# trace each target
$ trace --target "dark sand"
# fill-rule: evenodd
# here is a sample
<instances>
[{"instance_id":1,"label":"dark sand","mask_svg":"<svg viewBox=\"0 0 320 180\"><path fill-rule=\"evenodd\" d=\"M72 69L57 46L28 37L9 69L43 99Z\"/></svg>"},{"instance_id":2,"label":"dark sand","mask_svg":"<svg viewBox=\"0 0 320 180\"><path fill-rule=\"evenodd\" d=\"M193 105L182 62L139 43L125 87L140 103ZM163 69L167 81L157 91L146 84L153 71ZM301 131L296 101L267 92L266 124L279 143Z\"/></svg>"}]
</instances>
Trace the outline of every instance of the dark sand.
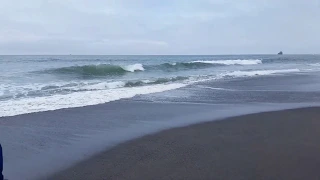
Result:
<instances>
[{"instance_id":1,"label":"dark sand","mask_svg":"<svg viewBox=\"0 0 320 180\"><path fill-rule=\"evenodd\" d=\"M300 109L254 114L231 118L225 120L206 123L168 130L152 135L145 136L119 145L95 156L53 176L49 179L69 180L73 179L90 180L97 180L128 179L132 180L151 179L215 179L254 180L258 179L275 180L296 179L307 180L320 179L320 108L305 108Z\"/></svg>"}]
</instances>

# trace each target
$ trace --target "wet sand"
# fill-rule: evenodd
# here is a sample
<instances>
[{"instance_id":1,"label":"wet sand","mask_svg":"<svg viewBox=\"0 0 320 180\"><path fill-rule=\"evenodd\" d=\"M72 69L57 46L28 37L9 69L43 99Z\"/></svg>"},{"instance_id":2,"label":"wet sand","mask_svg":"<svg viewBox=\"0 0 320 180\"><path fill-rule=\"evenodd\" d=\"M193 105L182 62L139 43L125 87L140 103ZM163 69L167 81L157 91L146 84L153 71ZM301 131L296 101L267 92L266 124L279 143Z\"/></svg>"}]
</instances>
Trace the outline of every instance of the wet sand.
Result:
<instances>
[{"instance_id":1,"label":"wet sand","mask_svg":"<svg viewBox=\"0 0 320 180\"><path fill-rule=\"evenodd\" d=\"M230 118L223 120L167 130L123 143L73 166L46 179L63 180L63 179L96 180L128 179L132 180L151 179L233 179L237 180L264 179L268 180L301 179L320 179L320 108L303 108L290 110L253 114Z\"/></svg>"}]
</instances>

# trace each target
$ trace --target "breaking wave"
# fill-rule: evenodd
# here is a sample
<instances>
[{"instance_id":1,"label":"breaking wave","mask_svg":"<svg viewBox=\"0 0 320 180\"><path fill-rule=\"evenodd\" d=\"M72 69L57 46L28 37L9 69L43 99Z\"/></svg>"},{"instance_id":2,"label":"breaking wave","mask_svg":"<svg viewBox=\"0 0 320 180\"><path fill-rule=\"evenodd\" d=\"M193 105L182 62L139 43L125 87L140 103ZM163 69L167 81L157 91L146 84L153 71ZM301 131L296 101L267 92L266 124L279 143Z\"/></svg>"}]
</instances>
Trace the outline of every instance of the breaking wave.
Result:
<instances>
[{"instance_id":1,"label":"breaking wave","mask_svg":"<svg viewBox=\"0 0 320 180\"><path fill-rule=\"evenodd\" d=\"M249 59L247 60L220 60L204 61L200 60L198 61L186 62L166 63L155 65L144 65L140 64L124 65L101 64L97 65L93 65L73 66L46 70L41 72L47 73L60 74L71 74L81 76L116 76L123 75L127 73L141 72L146 70L151 71L179 71L191 69L199 69L212 67L217 66L241 65L252 65L261 64L263 61L256 59Z\"/></svg>"},{"instance_id":2,"label":"breaking wave","mask_svg":"<svg viewBox=\"0 0 320 180\"><path fill-rule=\"evenodd\" d=\"M87 76L103 76L122 75L129 72L134 72L143 71L145 70L142 64L137 64L122 66L118 65L104 64L100 64L98 65L91 65L77 66L65 67L54 69L46 70L45 72L57 74L71 74Z\"/></svg>"}]
</instances>

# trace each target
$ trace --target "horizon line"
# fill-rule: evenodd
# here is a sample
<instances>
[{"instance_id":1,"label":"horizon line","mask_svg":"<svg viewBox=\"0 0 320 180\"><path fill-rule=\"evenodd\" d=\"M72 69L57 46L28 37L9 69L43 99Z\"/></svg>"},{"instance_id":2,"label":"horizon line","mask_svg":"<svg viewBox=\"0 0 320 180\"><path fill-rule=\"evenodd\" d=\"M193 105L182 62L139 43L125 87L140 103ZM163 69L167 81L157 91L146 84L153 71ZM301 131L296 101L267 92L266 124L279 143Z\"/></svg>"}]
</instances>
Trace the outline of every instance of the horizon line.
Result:
<instances>
[{"instance_id":1,"label":"horizon line","mask_svg":"<svg viewBox=\"0 0 320 180\"><path fill-rule=\"evenodd\" d=\"M245 54L0 54L0 56L224 56L241 55L278 55L277 53L275 54L249 54L243 53ZM291 53L287 54L283 54L282 56L289 55L320 55L320 53Z\"/></svg>"}]
</instances>

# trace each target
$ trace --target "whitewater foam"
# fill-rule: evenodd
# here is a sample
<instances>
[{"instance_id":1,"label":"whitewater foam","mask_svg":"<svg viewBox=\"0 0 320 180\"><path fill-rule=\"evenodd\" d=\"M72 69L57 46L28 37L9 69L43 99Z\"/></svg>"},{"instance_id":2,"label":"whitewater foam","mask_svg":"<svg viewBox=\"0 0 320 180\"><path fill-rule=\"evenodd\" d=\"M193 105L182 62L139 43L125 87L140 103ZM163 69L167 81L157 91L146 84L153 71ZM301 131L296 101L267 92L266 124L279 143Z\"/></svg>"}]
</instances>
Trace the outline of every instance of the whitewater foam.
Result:
<instances>
[{"instance_id":1,"label":"whitewater foam","mask_svg":"<svg viewBox=\"0 0 320 180\"><path fill-rule=\"evenodd\" d=\"M225 76L240 77L247 76L252 76L263 75L280 74L287 73L300 72L300 70L298 69L284 69L280 70L264 70L248 71L237 71L229 72L222 75Z\"/></svg>"},{"instance_id":2,"label":"whitewater foam","mask_svg":"<svg viewBox=\"0 0 320 180\"><path fill-rule=\"evenodd\" d=\"M147 84L152 82L154 81L148 80L141 80L142 82Z\"/></svg>"},{"instance_id":3,"label":"whitewater foam","mask_svg":"<svg viewBox=\"0 0 320 180\"><path fill-rule=\"evenodd\" d=\"M11 116L36 112L40 112L61 109L65 108L80 107L101 104L125 98L131 98L137 95L141 95L145 94L156 93L170 90L180 88L186 86L186 84L176 83L174 84L163 84L147 86L127 88L122 88L103 90L93 91L75 92L70 94L62 95L55 95L44 97L26 98L28 99L11 100L5 101L0 104L0 117Z\"/></svg>"},{"instance_id":4,"label":"whitewater foam","mask_svg":"<svg viewBox=\"0 0 320 180\"><path fill-rule=\"evenodd\" d=\"M6 101L11 98L16 100L24 98L32 98L40 96L50 96L60 94L69 94L77 92L88 91L93 91L113 89L121 88L126 87L136 87L160 84L165 84L177 82L182 83L189 78L187 77L176 76L178 77L155 78L140 80L122 80L116 81L92 80L79 81L67 82L52 82L48 84L36 84L38 83L23 85L15 85L13 84L4 86L0 85L0 101ZM8 92L5 94L3 93Z\"/></svg>"},{"instance_id":5,"label":"whitewater foam","mask_svg":"<svg viewBox=\"0 0 320 180\"><path fill-rule=\"evenodd\" d=\"M134 64L132 65L122 66L123 69L129 72L142 71L144 71L145 70L142 64Z\"/></svg>"},{"instance_id":6,"label":"whitewater foam","mask_svg":"<svg viewBox=\"0 0 320 180\"><path fill-rule=\"evenodd\" d=\"M225 91L234 91L236 90L223 88L213 87L199 85L198 87L206 89L216 90Z\"/></svg>"},{"instance_id":7,"label":"whitewater foam","mask_svg":"<svg viewBox=\"0 0 320 180\"><path fill-rule=\"evenodd\" d=\"M117 81L113 82L101 82L89 85L86 85L81 87L77 87L76 89L74 87L74 90L88 90L88 91L93 90L100 90L111 89L120 88L125 86L125 82L121 81Z\"/></svg>"},{"instance_id":8,"label":"whitewater foam","mask_svg":"<svg viewBox=\"0 0 320 180\"><path fill-rule=\"evenodd\" d=\"M262 64L262 61L258 59L251 59L243 60L237 59L239 60L220 60L204 61L200 60L196 61L192 61L192 63L198 63L215 64L232 65L251 65Z\"/></svg>"}]
</instances>

